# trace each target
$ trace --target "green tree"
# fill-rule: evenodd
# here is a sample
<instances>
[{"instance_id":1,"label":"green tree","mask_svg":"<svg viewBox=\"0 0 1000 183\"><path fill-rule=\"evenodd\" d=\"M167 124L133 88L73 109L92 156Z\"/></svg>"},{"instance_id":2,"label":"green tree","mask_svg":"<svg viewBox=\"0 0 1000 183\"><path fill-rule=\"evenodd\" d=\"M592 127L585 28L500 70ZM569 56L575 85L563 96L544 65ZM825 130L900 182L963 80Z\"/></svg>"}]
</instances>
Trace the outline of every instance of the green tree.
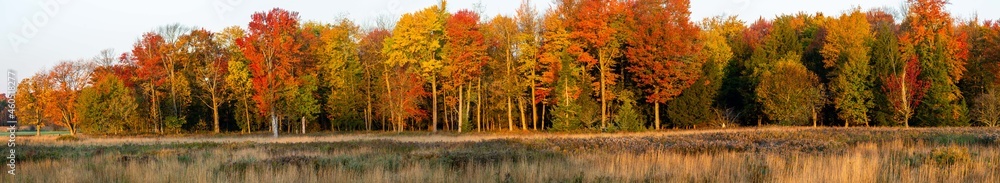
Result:
<instances>
[{"instance_id":1,"label":"green tree","mask_svg":"<svg viewBox=\"0 0 1000 183\"><path fill-rule=\"evenodd\" d=\"M707 18L700 23L702 29L701 34L699 58L706 59L705 63L701 70L701 77L693 84L682 92L677 98L668 103L667 113L671 120L675 126L684 127L701 125L711 121L715 115L713 109L714 102L722 86L722 81L725 75L724 66L728 65L729 60L733 58L733 52L727 41L726 37L732 30L731 25L727 25L721 17L716 17L712 18Z\"/></svg>"},{"instance_id":2,"label":"green tree","mask_svg":"<svg viewBox=\"0 0 1000 183\"><path fill-rule=\"evenodd\" d=\"M629 131L641 131L645 130L645 117L642 113L636 106L636 96L631 91L625 90L619 94L617 99L622 103L616 112L615 120L614 120L620 130Z\"/></svg>"},{"instance_id":3,"label":"green tree","mask_svg":"<svg viewBox=\"0 0 1000 183\"><path fill-rule=\"evenodd\" d=\"M229 94L235 102L233 105L232 112L236 118L237 123L240 127L242 132L248 133L253 131L253 125L257 123L253 116L258 113L250 111L256 107L252 98L254 90L252 79L251 72L248 66L249 60L244 57L242 52L236 42L240 38L245 36L245 31L241 28L237 26L226 27L222 32L216 34L216 39L223 48L222 52L227 55L227 61L228 69L225 76L225 86L228 90Z\"/></svg>"},{"instance_id":4,"label":"green tree","mask_svg":"<svg viewBox=\"0 0 1000 183\"><path fill-rule=\"evenodd\" d=\"M311 75L306 75L299 78L300 80L297 85L293 87L295 89L287 90L289 93L290 105L287 106L290 113L290 115L300 118L301 129L303 134L307 131L306 127L308 121L312 121L315 120L320 112L321 105L318 101L316 94L318 87L317 79Z\"/></svg>"},{"instance_id":5,"label":"green tree","mask_svg":"<svg viewBox=\"0 0 1000 183\"><path fill-rule=\"evenodd\" d=\"M77 108L76 108L80 121L83 132L96 134L109 133L117 134L126 132L140 127L130 122L136 120L138 113L138 106L131 90L124 85L117 77L111 76L107 77L103 77L95 84L82 90L76 101Z\"/></svg>"},{"instance_id":6,"label":"green tree","mask_svg":"<svg viewBox=\"0 0 1000 183\"><path fill-rule=\"evenodd\" d=\"M963 126L968 124L967 109L963 96L956 83L961 79L966 70L964 66L968 56L968 49L962 34L955 35L953 20L944 8L946 1L942 0L909 0L909 7L910 14L903 23L903 33L900 39L904 52L904 58L911 56L916 56L922 69L919 79L929 81L930 85L924 99L916 109L915 116L916 124L922 126Z\"/></svg>"},{"instance_id":7,"label":"green tree","mask_svg":"<svg viewBox=\"0 0 1000 183\"><path fill-rule=\"evenodd\" d=\"M307 27L311 27L319 32L318 49L316 55L319 59L319 76L322 82L318 84L327 90L324 107L334 129L339 129L349 127L360 127L359 121L363 120L362 112L365 109L362 90L363 72L359 56L359 46L357 41L361 38L359 27L348 19L341 19L338 23L331 25L327 24Z\"/></svg>"},{"instance_id":8,"label":"green tree","mask_svg":"<svg viewBox=\"0 0 1000 183\"><path fill-rule=\"evenodd\" d=\"M873 34L870 44L871 74L873 78L873 88L885 88L889 84L883 79L896 74L904 69L905 65L905 61L902 57L899 47L897 34L898 27L893 16L884 10L877 9L868 12L868 18ZM873 92L873 96L872 100L874 104L870 112L872 115L872 121L878 125L895 125L898 121L894 119L895 110L886 92Z\"/></svg>"},{"instance_id":9,"label":"green tree","mask_svg":"<svg viewBox=\"0 0 1000 183\"><path fill-rule=\"evenodd\" d=\"M761 104L763 113L769 118L781 124L790 125L802 125L807 124L811 118L814 126L816 126L817 115L820 107L824 105L824 96L823 87L817 75L807 69L801 62L797 60L801 56L793 54L788 54L777 62L773 69L761 73L760 83L756 89L757 101Z\"/></svg>"},{"instance_id":10,"label":"green tree","mask_svg":"<svg viewBox=\"0 0 1000 183\"><path fill-rule=\"evenodd\" d=\"M837 19L827 22L826 27L827 32L825 38L826 42L820 52L824 58L824 68L828 69L827 75L830 80L828 85L832 96L832 101L837 111L837 115L840 119L845 121L845 126L852 124L860 124L869 125L868 112L873 105L871 101L873 96L871 77L871 68L869 55L870 47L866 44L872 39L870 28L865 14L855 8L852 12L843 14Z\"/></svg>"}]
</instances>

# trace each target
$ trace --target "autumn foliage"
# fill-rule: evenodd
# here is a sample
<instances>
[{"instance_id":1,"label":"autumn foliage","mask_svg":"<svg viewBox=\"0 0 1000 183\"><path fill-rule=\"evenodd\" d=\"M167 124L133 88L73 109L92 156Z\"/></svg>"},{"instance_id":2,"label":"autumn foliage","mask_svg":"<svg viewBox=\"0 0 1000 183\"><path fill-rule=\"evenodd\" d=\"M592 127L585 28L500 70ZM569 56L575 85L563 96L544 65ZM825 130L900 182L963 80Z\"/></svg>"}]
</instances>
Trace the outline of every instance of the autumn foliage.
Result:
<instances>
[{"instance_id":1,"label":"autumn foliage","mask_svg":"<svg viewBox=\"0 0 1000 183\"><path fill-rule=\"evenodd\" d=\"M602 131L766 125L833 125L937 126L996 125L996 94L1000 86L1000 27L996 21L961 20L945 10L946 0L907 0L908 13L895 17L891 8L864 10L855 7L836 16L803 13L760 18L748 23L731 16L692 21L689 0L559 0L542 12L524 0L514 14L484 15L472 9L450 10L446 1L399 17L398 21L379 21L376 25L358 24L344 17L333 22L301 21L298 12L277 8L251 14L248 24L213 30L171 24L143 33L123 54L106 49L93 59L65 61L22 81L15 96L22 102L15 113L31 125L63 128L72 132L121 134L207 132L243 132L302 133L329 130L419 130L438 131L589 130Z\"/></svg>"}]
</instances>

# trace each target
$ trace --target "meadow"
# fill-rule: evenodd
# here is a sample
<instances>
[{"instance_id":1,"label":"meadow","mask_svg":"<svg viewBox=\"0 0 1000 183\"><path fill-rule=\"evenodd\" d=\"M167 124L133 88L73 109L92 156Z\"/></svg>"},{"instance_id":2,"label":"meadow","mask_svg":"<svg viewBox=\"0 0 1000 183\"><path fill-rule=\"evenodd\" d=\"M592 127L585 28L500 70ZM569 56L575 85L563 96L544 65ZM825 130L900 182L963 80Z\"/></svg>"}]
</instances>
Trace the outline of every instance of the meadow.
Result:
<instances>
[{"instance_id":1,"label":"meadow","mask_svg":"<svg viewBox=\"0 0 1000 183\"><path fill-rule=\"evenodd\" d=\"M254 135L158 137L129 138L89 137L68 140L51 137L24 137L18 147L18 175L2 177L11 182L1000 182L1000 128L834 128L772 127L717 130L694 130L633 133L536 133L410 134L381 133L317 134L284 137L275 139Z\"/></svg>"}]
</instances>

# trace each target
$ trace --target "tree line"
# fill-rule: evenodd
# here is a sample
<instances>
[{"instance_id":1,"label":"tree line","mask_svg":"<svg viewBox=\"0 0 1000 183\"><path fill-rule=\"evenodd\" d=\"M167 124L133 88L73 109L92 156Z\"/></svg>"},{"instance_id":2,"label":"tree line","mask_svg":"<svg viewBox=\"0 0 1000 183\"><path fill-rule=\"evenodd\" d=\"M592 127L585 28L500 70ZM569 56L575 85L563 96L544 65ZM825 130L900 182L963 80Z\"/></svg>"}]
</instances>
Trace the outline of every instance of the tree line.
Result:
<instances>
[{"instance_id":1,"label":"tree line","mask_svg":"<svg viewBox=\"0 0 1000 183\"><path fill-rule=\"evenodd\" d=\"M300 20L298 13L278 8L254 14L246 27L232 26L217 32L176 24L159 27L142 35L129 51L119 54L107 49L94 58L66 61L19 82L16 94L19 121L33 125L57 125L74 133L109 134L260 131L279 130L288 133L334 130L434 131L565 130L636 131L650 129L767 125L886 126L996 126L1000 112L1000 25L994 21L956 20L943 8L947 0L909 0L903 8L850 9L837 16L801 13L760 20L748 24L733 17L715 17L691 21L688 0L555 0L555 6L541 12L524 0L514 15L481 16L477 11L465 9L449 13L446 2L400 16L398 20L364 28L347 18L331 23Z\"/></svg>"}]
</instances>

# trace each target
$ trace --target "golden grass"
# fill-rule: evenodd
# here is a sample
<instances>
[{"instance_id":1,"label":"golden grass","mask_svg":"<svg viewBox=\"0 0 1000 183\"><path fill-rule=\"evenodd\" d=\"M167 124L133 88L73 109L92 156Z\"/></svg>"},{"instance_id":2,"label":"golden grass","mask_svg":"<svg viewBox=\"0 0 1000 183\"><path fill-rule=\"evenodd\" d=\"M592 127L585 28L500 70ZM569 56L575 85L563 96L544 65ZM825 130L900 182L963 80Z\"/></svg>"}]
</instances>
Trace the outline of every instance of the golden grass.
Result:
<instances>
[{"instance_id":1,"label":"golden grass","mask_svg":"<svg viewBox=\"0 0 1000 183\"><path fill-rule=\"evenodd\" d=\"M84 153L97 152L92 154L60 156L22 161L13 182L1000 182L1000 141L996 130L977 130L933 129L902 133L867 130L844 131L846 137L831 137L818 144L826 150L814 151L799 147L807 141L797 142L798 138L819 136L842 131L825 129L819 131L714 133L673 137L613 137L591 138L489 140L478 142L407 142L380 140L361 140L336 143L324 142L280 144L249 142L225 142L217 144L129 145L108 147L73 144L67 146ZM756 144L751 148L727 148L733 144ZM622 151L632 146L644 147L637 151ZM662 148L646 148L665 144L674 146ZM38 147L39 153L55 147ZM690 140L701 144L686 144Z\"/></svg>"}]
</instances>

